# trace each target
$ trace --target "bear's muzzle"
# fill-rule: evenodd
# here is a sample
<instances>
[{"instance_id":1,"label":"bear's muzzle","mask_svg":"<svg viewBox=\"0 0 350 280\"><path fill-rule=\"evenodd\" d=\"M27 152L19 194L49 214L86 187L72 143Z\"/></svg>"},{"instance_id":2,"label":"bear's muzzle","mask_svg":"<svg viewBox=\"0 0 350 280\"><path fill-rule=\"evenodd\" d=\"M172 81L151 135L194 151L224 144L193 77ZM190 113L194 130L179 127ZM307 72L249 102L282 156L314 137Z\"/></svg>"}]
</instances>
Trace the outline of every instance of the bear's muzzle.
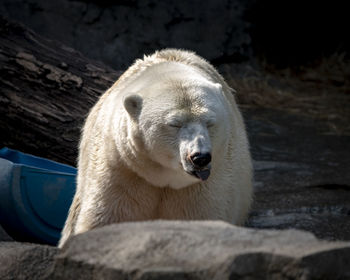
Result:
<instances>
[{"instance_id":1,"label":"bear's muzzle","mask_svg":"<svg viewBox=\"0 0 350 280\"><path fill-rule=\"evenodd\" d=\"M209 153L198 153L199 152L187 156L187 161L190 163L191 169L190 173L189 171L188 173L204 181L208 179L210 175L210 171L211 165L210 167L211 158L211 154Z\"/></svg>"}]
</instances>

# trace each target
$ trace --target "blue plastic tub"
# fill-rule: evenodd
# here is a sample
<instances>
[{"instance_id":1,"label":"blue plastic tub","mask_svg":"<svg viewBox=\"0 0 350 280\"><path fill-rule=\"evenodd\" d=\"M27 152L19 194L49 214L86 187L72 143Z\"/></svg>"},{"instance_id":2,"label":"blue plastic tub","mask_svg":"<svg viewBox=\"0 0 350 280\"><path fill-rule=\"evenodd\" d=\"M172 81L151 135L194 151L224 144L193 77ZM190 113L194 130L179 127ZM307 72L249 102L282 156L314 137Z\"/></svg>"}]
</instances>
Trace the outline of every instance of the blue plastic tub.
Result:
<instances>
[{"instance_id":1,"label":"blue plastic tub","mask_svg":"<svg viewBox=\"0 0 350 280\"><path fill-rule=\"evenodd\" d=\"M56 245L60 237L60 233L63 227L71 203L75 192L76 168L49 160L12 150L7 148L0 149L0 223L7 232L16 239L23 241L27 241L51 244Z\"/></svg>"}]
</instances>

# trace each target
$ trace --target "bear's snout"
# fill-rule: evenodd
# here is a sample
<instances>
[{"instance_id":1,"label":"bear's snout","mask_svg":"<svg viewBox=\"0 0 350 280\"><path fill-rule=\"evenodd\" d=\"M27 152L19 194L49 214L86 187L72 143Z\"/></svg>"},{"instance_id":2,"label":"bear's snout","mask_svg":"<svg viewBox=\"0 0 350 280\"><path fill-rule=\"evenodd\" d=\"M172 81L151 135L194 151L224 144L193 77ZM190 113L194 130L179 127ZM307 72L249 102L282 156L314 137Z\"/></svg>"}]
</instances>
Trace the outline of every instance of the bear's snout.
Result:
<instances>
[{"instance_id":1,"label":"bear's snout","mask_svg":"<svg viewBox=\"0 0 350 280\"><path fill-rule=\"evenodd\" d=\"M200 169L203 168L208 165L211 161L211 154L209 153L198 153L198 152L191 155L189 156L190 160L196 169Z\"/></svg>"},{"instance_id":2,"label":"bear's snout","mask_svg":"<svg viewBox=\"0 0 350 280\"><path fill-rule=\"evenodd\" d=\"M207 180L210 175L210 171L211 167L210 165L211 159L211 154L207 152L208 153L203 153L195 152L197 153L189 154L187 157L188 166L187 164L188 169L185 168L185 171L203 181Z\"/></svg>"}]
</instances>

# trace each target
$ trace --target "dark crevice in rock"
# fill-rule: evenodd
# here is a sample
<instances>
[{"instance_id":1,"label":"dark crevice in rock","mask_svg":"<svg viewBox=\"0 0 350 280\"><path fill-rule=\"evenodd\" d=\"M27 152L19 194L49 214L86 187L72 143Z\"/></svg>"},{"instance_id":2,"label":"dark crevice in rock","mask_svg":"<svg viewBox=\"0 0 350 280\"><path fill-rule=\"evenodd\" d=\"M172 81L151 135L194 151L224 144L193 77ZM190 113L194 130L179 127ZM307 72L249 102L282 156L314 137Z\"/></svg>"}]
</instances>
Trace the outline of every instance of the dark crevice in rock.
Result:
<instances>
[{"instance_id":1,"label":"dark crevice in rock","mask_svg":"<svg viewBox=\"0 0 350 280\"><path fill-rule=\"evenodd\" d=\"M350 185L334 184L324 184L320 185L311 186L308 188L314 189L314 188L318 189L335 190L341 190L350 191Z\"/></svg>"}]
</instances>

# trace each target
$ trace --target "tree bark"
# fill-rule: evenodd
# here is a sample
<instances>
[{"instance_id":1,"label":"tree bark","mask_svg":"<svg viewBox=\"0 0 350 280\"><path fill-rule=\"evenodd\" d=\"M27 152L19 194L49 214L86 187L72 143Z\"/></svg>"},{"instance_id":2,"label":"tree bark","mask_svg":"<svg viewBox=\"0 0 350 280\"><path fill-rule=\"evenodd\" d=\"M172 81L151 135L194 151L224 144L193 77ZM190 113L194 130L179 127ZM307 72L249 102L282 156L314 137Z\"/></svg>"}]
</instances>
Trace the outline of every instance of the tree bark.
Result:
<instances>
[{"instance_id":1,"label":"tree bark","mask_svg":"<svg viewBox=\"0 0 350 280\"><path fill-rule=\"evenodd\" d=\"M80 131L85 118L89 110L103 92L109 88L120 75L120 71L115 71L100 63L86 58L78 52L57 42L43 38L23 26L0 17L0 145L16 149L25 152L55 160L64 163L75 165L76 161Z\"/></svg>"}]
</instances>

